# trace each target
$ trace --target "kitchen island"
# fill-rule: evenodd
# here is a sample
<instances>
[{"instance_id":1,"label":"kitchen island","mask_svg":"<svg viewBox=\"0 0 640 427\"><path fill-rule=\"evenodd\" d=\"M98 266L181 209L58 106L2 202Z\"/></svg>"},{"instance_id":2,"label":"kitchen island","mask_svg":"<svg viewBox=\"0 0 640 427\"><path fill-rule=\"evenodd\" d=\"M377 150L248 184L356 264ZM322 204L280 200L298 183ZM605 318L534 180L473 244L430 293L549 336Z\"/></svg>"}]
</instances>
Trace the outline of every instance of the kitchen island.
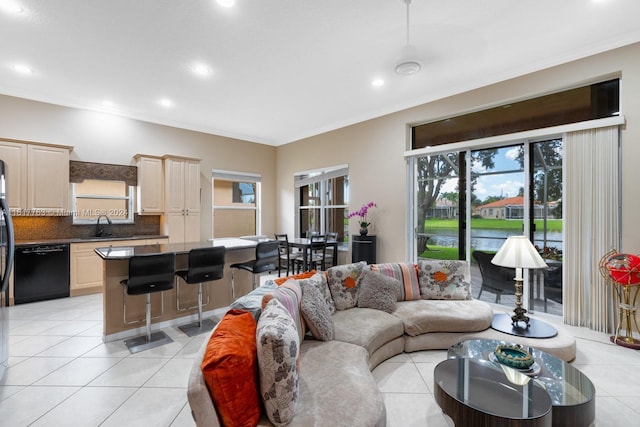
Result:
<instances>
[{"instance_id":1,"label":"kitchen island","mask_svg":"<svg viewBox=\"0 0 640 427\"><path fill-rule=\"evenodd\" d=\"M188 265L188 254L191 249L218 246L223 246L227 249L223 279L203 284L203 317L211 316L213 310L222 308L231 304L231 272L229 266L234 263L248 261L255 257L256 240L233 238L222 238L208 241L134 246L101 247L94 250L103 259L103 341L107 342L123 339L143 333L145 328L145 313L146 295L126 295L127 307L127 322L125 322L123 305L125 293L120 281L128 277L128 266L130 258L137 255L149 254L176 253L176 269L186 269ZM151 294L152 306L152 329L156 329L191 322L197 320L197 286L180 282L180 307L195 307L181 312L177 307L176 289ZM235 276L235 284L236 298L252 291L252 278L250 273L238 272ZM207 305L207 294L210 300Z\"/></svg>"}]
</instances>

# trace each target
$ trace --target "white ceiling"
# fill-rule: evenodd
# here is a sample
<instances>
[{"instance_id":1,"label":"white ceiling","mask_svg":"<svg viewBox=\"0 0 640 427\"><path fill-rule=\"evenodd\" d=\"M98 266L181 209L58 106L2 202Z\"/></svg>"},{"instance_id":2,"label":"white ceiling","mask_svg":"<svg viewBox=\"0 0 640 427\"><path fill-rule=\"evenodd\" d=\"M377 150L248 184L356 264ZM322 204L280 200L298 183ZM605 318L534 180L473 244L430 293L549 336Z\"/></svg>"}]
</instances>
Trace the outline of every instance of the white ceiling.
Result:
<instances>
[{"instance_id":1,"label":"white ceiling","mask_svg":"<svg viewBox=\"0 0 640 427\"><path fill-rule=\"evenodd\" d=\"M110 111L127 117L267 144L279 145L610 49L640 41L640 0L414 0L410 8L410 38L420 51L423 69L413 76L399 76L392 71L406 41L406 8L404 0L237 0L234 8L223 8L213 0L0 0L0 6L14 1L23 7L23 13L13 14L0 9L0 93L67 106ZM196 77L190 68L196 60L208 64L213 72L208 78ZM34 71L27 75L14 72L14 64L26 64ZM170 109L157 104L163 96L174 101ZM384 86L375 88L370 83L376 77L385 79ZM103 100L110 100L114 107L103 107Z\"/></svg>"}]
</instances>

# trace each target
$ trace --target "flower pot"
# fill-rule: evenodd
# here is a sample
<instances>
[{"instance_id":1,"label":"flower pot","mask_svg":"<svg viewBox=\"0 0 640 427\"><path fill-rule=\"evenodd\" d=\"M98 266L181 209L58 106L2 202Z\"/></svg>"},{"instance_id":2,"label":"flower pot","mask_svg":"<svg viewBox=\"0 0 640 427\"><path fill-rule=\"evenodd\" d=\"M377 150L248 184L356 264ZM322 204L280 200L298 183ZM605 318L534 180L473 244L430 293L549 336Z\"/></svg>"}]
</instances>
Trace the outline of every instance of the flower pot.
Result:
<instances>
[{"instance_id":1,"label":"flower pot","mask_svg":"<svg viewBox=\"0 0 640 427\"><path fill-rule=\"evenodd\" d=\"M368 233L368 228L366 227L361 227L360 230L360 235L362 236L366 236Z\"/></svg>"}]
</instances>

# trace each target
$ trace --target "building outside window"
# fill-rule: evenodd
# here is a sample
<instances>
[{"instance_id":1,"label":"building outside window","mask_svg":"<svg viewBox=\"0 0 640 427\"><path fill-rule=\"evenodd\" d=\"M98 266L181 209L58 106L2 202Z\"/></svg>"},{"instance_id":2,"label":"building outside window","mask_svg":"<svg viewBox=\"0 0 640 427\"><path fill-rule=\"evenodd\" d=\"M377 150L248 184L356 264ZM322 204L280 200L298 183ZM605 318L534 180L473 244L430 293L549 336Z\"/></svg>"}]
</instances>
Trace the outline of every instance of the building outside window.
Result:
<instances>
[{"instance_id":1,"label":"building outside window","mask_svg":"<svg viewBox=\"0 0 640 427\"><path fill-rule=\"evenodd\" d=\"M259 235L261 231L260 210L260 189L261 179L260 175L248 173L214 170L212 174L213 188L213 237L217 238L228 237L236 237L252 235Z\"/></svg>"},{"instance_id":2,"label":"building outside window","mask_svg":"<svg viewBox=\"0 0 640 427\"><path fill-rule=\"evenodd\" d=\"M325 169L305 172L295 175L297 223L296 228L296 235L305 236L310 232L320 234L337 233L339 242L348 242L348 213L349 189L348 166L337 166Z\"/></svg>"}]
</instances>

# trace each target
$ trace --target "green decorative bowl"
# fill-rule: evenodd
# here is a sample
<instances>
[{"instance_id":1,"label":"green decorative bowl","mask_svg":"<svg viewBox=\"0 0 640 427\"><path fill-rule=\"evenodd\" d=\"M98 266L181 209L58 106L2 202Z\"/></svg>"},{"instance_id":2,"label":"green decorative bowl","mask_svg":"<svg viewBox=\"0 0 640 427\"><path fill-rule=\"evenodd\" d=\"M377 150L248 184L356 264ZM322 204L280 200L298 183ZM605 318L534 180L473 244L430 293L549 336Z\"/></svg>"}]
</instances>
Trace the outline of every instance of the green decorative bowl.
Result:
<instances>
[{"instance_id":1,"label":"green decorative bowl","mask_svg":"<svg viewBox=\"0 0 640 427\"><path fill-rule=\"evenodd\" d=\"M498 345L495 350L494 354L498 362L507 366L518 369L530 369L534 362L533 358L521 345L517 344L515 345Z\"/></svg>"}]
</instances>

